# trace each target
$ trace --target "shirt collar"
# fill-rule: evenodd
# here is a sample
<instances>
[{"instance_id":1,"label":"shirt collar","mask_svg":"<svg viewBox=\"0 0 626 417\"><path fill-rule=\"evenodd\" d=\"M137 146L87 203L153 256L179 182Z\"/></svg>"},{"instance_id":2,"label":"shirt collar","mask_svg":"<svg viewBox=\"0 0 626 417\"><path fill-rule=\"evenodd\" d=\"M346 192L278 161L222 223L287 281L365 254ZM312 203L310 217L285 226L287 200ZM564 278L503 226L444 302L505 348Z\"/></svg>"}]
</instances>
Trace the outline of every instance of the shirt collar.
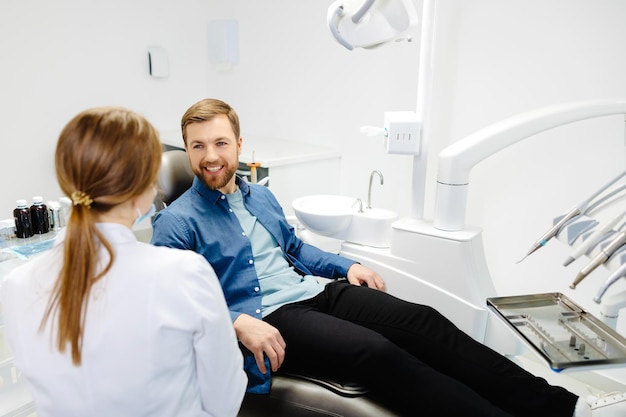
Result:
<instances>
[{"instance_id":1,"label":"shirt collar","mask_svg":"<svg viewBox=\"0 0 626 417\"><path fill-rule=\"evenodd\" d=\"M120 243L138 241L132 230L126 226L116 223L107 223L99 222L95 225L110 243ZM63 228L57 235L54 242L54 246L61 244L65 240L67 228Z\"/></svg>"}]
</instances>

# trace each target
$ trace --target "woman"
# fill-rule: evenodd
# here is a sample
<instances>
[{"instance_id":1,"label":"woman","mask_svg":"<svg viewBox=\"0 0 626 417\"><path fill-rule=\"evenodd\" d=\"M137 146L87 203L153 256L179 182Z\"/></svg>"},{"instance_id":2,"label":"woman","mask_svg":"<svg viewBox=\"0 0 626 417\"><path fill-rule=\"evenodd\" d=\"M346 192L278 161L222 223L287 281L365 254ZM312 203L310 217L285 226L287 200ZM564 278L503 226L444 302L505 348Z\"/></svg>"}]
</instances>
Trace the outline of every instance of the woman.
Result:
<instances>
[{"instance_id":1,"label":"woman","mask_svg":"<svg viewBox=\"0 0 626 417\"><path fill-rule=\"evenodd\" d=\"M58 183L74 204L67 227L58 236L53 248L9 274L2 287L2 305L8 342L15 356L16 365L29 381L39 417L102 416L236 416L247 384L241 355L223 295L214 271L203 257L192 252L153 246L138 242L131 230L133 224L152 213L156 179L160 167L161 147L157 132L143 117L122 108L107 107L87 110L74 117L63 130L58 140L55 159Z\"/></svg>"}]
</instances>

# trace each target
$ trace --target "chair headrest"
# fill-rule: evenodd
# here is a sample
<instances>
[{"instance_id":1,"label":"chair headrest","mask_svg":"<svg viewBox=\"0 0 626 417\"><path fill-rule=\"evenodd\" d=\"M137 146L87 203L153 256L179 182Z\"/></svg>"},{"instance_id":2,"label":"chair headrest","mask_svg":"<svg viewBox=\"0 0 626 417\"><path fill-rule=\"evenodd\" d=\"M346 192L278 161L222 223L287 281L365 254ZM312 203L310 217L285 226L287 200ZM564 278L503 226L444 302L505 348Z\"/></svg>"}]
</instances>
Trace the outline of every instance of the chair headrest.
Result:
<instances>
[{"instance_id":1,"label":"chair headrest","mask_svg":"<svg viewBox=\"0 0 626 417\"><path fill-rule=\"evenodd\" d=\"M168 205L186 191L192 184L194 175L191 170L186 152L182 150L170 150L162 153L162 163L158 177L158 184L160 191L159 196L164 203Z\"/></svg>"}]
</instances>

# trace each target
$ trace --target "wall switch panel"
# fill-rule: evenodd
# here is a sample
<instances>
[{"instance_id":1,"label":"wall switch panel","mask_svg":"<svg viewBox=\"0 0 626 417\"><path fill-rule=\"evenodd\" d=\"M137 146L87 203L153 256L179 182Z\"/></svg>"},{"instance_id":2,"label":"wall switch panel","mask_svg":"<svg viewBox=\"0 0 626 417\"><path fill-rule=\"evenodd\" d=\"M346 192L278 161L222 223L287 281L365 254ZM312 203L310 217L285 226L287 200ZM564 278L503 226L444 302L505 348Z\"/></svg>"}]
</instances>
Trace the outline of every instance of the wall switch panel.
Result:
<instances>
[{"instance_id":1,"label":"wall switch panel","mask_svg":"<svg viewBox=\"0 0 626 417\"><path fill-rule=\"evenodd\" d=\"M421 124L418 122L416 113L409 111L398 111L396 112L385 112L384 117L384 126L386 133L386 149L388 154L396 154L419 155L420 151L421 134Z\"/></svg>"}]
</instances>

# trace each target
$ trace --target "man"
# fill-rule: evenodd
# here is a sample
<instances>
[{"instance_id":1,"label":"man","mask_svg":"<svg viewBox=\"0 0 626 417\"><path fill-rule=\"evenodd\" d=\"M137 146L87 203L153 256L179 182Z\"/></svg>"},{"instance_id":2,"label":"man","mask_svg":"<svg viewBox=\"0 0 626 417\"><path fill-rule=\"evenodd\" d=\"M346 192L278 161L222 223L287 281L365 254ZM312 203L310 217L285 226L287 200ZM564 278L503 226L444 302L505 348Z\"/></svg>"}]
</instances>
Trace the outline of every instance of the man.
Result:
<instances>
[{"instance_id":1,"label":"man","mask_svg":"<svg viewBox=\"0 0 626 417\"><path fill-rule=\"evenodd\" d=\"M384 280L373 271L342 256L325 252L302 242L288 223L278 202L267 188L242 181L236 175L242 144L238 116L228 104L214 99L205 99L191 106L183 116L181 124L184 143L195 178L192 187L154 219L153 244L193 250L205 256L212 265L222 285L238 339L243 346L245 366L249 377L248 393L269 393L271 372L283 371L358 382L389 400L403 415L488 416L573 416L592 415L588 404L563 388L551 386L465 334L432 308L403 301L384 293ZM338 279L324 287L314 277ZM617 415L626 409L626 400Z\"/></svg>"}]
</instances>

